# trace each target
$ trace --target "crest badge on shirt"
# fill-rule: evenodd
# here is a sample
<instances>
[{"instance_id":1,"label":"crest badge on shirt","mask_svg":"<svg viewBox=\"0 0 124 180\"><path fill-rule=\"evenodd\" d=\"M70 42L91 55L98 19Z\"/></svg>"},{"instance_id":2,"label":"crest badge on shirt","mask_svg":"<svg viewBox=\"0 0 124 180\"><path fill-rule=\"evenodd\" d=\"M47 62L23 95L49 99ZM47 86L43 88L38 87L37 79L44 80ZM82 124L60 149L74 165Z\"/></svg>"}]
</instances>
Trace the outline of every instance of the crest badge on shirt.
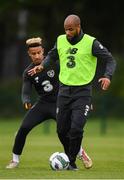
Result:
<instances>
[{"instance_id":1,"label":"crest badge on shirt","mask_svg":"<svg viewBox=\"0 0 124 180\"><path fill-rule=\"evenodd\" d=\"M55 73L54 70L49 70L47 73L48 76L50 77L54 77Z\"/></svg>"}]
</instances>

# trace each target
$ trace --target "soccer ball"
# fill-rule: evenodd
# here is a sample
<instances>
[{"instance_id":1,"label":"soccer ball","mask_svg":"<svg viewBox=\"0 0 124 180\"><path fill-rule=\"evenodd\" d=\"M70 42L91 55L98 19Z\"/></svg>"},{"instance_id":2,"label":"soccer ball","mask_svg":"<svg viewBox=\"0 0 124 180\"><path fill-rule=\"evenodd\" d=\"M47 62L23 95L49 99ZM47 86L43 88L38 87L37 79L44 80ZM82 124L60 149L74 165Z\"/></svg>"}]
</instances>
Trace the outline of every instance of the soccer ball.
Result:
<instances>
[{"instance_id":1,"label":"soccer ball","mask_svg":"<svg viewBox=\"0 0 124 180\"><path fill-rule=\"evenodd\" d=\"M63 153L56 152L52 154L49 159L50 167L54 170L64 170L68 168L69 164L69 159L67 155L66 154L62 152Z\"/></svg>"}]
</instances>

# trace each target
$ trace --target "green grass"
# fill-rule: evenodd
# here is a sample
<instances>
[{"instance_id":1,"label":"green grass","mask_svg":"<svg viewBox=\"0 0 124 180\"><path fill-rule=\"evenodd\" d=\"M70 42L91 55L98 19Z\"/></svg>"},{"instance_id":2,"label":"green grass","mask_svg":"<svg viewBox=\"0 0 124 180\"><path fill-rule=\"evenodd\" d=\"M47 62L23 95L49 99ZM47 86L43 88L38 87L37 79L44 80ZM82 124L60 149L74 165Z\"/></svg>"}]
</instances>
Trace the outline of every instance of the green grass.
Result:
<instances>
[{"instance_id":1,"label":"green grass","mask_svg":"<svg viewBox=\"0 0 124 180\"><path fill-rule=\"evenodd\" d=\"M19 168L15 169L10 169L12 170L5 169L5 167L11 159L11 152L15 134L20 124L20 119L15 120L11 120L1 119L0 122L0 179L124 179L124 143L123 141L124 133L123 129L124 125L124 121L114 120L115 121L109 120L107 124L106 134L100 134L100 121L96 120L89 120L86 125L83 144L86 150L91 157L93 161L93 167L87 170L83 166L81 161L77 159L77 164L80 170L76 171L54 171L50 169L49 162L49 158L51 154L57 151L64 151L57 137L55 129L56 124L51 120L49 124L50 126L48 129L48 122L38 126L31 131L27 138L26 144L23 153L21 157L21 162ZM49 132L47 134L47 127Z\"/></svg>"}]
</instances>

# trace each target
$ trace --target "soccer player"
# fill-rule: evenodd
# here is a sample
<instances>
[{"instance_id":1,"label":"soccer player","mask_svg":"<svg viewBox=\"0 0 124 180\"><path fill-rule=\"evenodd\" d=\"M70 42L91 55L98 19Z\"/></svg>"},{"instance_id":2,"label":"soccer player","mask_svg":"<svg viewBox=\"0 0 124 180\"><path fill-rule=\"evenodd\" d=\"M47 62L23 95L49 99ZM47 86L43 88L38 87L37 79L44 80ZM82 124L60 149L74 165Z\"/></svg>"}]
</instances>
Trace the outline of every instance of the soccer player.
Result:
<instances>
[{"instance_id":1,"label":"soccer player","mask_svg":"<svg viewBox=\"0 0 124 180\"><path fill-rule=\"evenodd\" d=\"M60 140L63 145L65 152L68 155L70 162L69 170L77 170L76 161L76 157L81 145L83 137L83 131L90 109L91 105L92 89L92 81L94 77L96 70L97 63L97 59L106 62L106 65L104 73L98 81L101 85L102 90L107 90L110 84L112 76L115 70L116 66L116 62L111 54L96 38L86 34L82 31L80 18L76 15L68 15L64 21L64 26L65 34L58 36L56 43L54 47L48 54L42 64L32 69L28 72L31 76L36 73L49 66L50 62L59 60L60 65L60 69L59 78L60 83L57 101L57 130L58 136Z\"/></svg>"},{"instance_id":2,"label":"soccer player","mask_svg":"<svg viewBox=\"0 0 124 180\"><path fill-rule=\"evenodd\" d=\"M58 91L59 82L58 77L59 71L59 67L58 63L54 63L49 66L50 67L44 69L41 73L36 74L32 76L28 75L28 70L35 67L35 66L40 64L44 59L44 50L42 46L42 39L38 37L39 38L32 38L27 40L26 43L28 51L28 54L32 62L31 63L25 70L23 74L22 98L22 101L26 110L28 110L20 127L15 138L15 142L14 142L12 158L11 162L5 167L8 169L12 169L18 167L20 159L20 155L22 154L23 148L25 144L26 138L28 134L34 127L48 119L56 119L56 102ZM80 153L79 151L79 156L82 160L86 168L90 168L92 165L92 161L81 147ZM32 106L31 101L31 93L32 87L33 85L36 91L39 96L39 98L36 103Z\"/></svg>"}]
</instances>

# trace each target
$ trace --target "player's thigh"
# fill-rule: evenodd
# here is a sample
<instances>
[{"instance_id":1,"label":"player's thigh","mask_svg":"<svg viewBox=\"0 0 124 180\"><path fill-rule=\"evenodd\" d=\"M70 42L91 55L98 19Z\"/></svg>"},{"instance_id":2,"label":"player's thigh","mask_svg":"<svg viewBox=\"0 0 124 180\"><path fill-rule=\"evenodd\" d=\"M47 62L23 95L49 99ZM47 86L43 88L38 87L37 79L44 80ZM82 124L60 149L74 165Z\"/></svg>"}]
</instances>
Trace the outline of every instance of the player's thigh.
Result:
<instances>
[{"instance_id":1,"label":"player's thigh","mask_svg":"<svg viewBox=\"0 0 124 180\"><path fill-rule=\"evenodd\" d=\"M30 129L42 122L46 119L46 114L44 112L44 108L41 108L45 106L42 106L42 104L38 102L38 103L35 104L26 114L22 123L22 127L25 128L30 128Z\"/></svg>"},{"instance_id":2,"label":"player's thigh","mask_svg":"<svg viewBox=\"0 0 124 180\"><path fill-rule=\"evenodd\" d=\"M88 117L90 110L91 101L91 97L81 97L77 99L73 104L72 110L72 114L71 119L72 119L71 128L75 128L80 131L82 131Z\"/></svg>"},{"instance_id":3,"label":"player's thigh","mask_svg":"<svg viewBox=\"0 0 124 180\"><path fill-rule=\"evenodd\" d=\"M59 133L63 133L68 131L70 127L70 122L71 124L70 119L70 113L71 113L70 111L68 99L61 97L59 97L57 103L56 115L57 123L57 130Z\"/></svg>"},{"instance_id":4,"label":"player's thigh","mask_svg":"<svg viewBox=\"0 0 124 180\"><path fill-rule=\"evenodd\" d=\"M56 121L56 103L48 103L47 110L46 110L48 115L48 119L52 119Z\"/></svg>"}]
</instances>

